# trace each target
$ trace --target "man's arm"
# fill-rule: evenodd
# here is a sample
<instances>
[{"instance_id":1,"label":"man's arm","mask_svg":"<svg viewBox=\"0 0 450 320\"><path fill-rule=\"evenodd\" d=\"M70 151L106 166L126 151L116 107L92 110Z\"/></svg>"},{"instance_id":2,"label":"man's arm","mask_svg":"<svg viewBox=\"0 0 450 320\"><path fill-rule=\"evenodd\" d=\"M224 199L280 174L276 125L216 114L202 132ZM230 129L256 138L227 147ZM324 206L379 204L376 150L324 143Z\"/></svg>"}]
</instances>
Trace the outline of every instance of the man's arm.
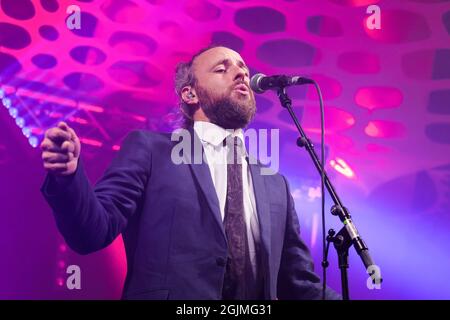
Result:
<instances>
[{"instance_id":1,"label":"man's arm","mask_svg":"<svg viewBox=\"0 0 450 320\"><path fill-rule=\"evenodd\" d=\"M133 131L125 139L118 154L94 188L90 184L84 171L82 161L78 159L78 165L75 172L68 176L60 176L49 173L41 189L42 193L53 210L58 228L71 248L81 254L87 254L103 248L110 244L126 227L128 218L133 214L141 201L150 172L151 158L148 143L148 138L143 131Z\"/></svg>"},{"instance_id":2,"label":"man's arm","mask_svg":"<svg viewBox=\"0 0 450 320\"><path fill-rule=\"evenodd\" d=\"M300 238L300 231L298 218L295 210L293 197L291 196L289 185L283 176L286 186L288 210L286 224L285 234L280 268L278 276L278 285L277 290L278 298L290 300L297 299L305 299L309 300L318 299L322 299L322 284L319 277L314 272L314 265L309 251L306 245ZM326 300L337 300L342 298L335 292L327 287L326 296Z\"/></svg>"}]
</instances>

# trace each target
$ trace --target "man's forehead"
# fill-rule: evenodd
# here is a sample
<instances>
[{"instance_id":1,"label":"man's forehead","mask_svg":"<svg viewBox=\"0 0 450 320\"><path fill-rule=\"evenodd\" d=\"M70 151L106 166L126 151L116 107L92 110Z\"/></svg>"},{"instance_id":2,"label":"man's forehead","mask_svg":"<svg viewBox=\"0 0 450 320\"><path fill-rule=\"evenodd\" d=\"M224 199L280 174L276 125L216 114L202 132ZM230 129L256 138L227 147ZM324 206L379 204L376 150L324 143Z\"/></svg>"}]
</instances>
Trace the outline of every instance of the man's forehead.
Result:
<instances>
[{"instance_id":1,"label":"man's forehead","mask_svg":"<svg viewBox=\"0 0 450 320\"><path fill-rule=\"evenodd\" d=\"M207 67L213 66L215 64L225 60L237 61L244 62L241 56L236 51L223 47L216 47L208 50L197 56L194 61L194 65L200 66L201 65Z\"/></svg>"}]
</instances>

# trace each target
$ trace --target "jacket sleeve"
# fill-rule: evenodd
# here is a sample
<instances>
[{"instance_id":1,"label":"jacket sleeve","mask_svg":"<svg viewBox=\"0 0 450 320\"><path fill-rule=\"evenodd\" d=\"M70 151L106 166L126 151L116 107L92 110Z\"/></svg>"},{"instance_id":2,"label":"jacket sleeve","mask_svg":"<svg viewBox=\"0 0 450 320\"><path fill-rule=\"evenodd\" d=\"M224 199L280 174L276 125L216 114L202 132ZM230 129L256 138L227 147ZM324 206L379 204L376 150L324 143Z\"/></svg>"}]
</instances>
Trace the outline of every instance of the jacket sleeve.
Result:
<instances>
[{"instance_id":1,"label":"jacket sleeve","mask_svg":"<svg viewBox=\"0 0 450 320\"><path fill-rule=\"evenodd\" d=\"M287 211L286 226L280 267L278 277L277 293L280 300L292 300L300 299L315 300L322 299L322 284L318 275L314 273L314 265L309 251L306 245L300 238L300 231L298 218L295 210L293 198L291 194L288 182L284 178L287 192ZM331 289L327 287L325 299L330 300L340 300L341 296Z\"/></svg>"},{"instance_id":2,"label":"jacket sleeve","mask_svg":"<svg viewBox=\"0 0 450 320\"><path fill-rule=\"evenodd\" d=\"M83 162L79 159L76 172L72 176L56 178L54 175L48 174L41 189L42 194L53 210L57 226L69 246L75 251L81 254L87 254L108 246L126 227L128 219L136 210L142 202L145 189L151 170L151 155L149 147L149 136L143 131L132 131L125 139L120 150L102 177L93 188L90 184L83 167Z\"/></svg>"}]
</instances>

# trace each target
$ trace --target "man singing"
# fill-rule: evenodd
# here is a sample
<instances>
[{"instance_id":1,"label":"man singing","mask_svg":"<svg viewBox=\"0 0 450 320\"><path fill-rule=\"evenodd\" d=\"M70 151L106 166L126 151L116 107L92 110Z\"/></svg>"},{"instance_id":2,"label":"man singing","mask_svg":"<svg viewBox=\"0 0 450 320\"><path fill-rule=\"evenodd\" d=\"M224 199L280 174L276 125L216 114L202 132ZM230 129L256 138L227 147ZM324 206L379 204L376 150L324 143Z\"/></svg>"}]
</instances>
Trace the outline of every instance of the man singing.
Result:
<instances>
[{"instance_id":1,"label":"man singing","mask_svg":"<svg viewBox=\"0 0 450 320\"><path fill-rule=\"evenodd\" d=\"M217 46L203 49L187 63L181 63L176 70L176 87L184 119L184 126L192 139L192 145L199 144L201 157L207 161L175 163L171 157L175 142L170 133L158 133L141 130L131 132L124 141L119 152L94 188L87 179L80 156L80 142L74 130L63 122L47 130L41 146L44 166L48 174L41 190L53 210L58 227L70 247L78 253L87 254L108 246L119 234L123 235L127 259L128 271L123 292L123 299L215 299L238 300L273 299L320 299L322 295L320 280L314 272L310 253L299 235L299 223L286 179L281 174L261 175L261 165L250 161L244 143L243 130L253 118L256 110L254 94L249 88L249 71L240 54L226 47ZM326 299L340 299L332 289L326 289ZM227 159L226 164L211 160L219 158Z\"/></svg>"}]
</instances>

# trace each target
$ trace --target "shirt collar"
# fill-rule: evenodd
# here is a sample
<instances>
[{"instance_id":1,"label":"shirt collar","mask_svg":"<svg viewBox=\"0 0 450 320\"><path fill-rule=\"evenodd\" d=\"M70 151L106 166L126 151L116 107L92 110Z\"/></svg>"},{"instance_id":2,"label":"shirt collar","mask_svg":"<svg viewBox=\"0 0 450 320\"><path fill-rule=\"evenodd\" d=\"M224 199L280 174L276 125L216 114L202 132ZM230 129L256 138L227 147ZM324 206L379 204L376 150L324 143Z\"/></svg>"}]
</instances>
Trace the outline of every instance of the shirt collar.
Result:
<instances>
[{"instance_id":1,"label":"shirt collar","mask_svg":"<svg viewBox=\"0 0 450 320\"><path fill-rule=\"evenodd\" d=\"M242 129L237 129L233 130L229 129L227 130L215 124L210 122L200 121L194 121L194 129L197 134L202 142L211 144L216 147L222 144L224 139L231 135L236 136L240 139L245 150L244 136Z\"/></svg>"}]
</instances>

